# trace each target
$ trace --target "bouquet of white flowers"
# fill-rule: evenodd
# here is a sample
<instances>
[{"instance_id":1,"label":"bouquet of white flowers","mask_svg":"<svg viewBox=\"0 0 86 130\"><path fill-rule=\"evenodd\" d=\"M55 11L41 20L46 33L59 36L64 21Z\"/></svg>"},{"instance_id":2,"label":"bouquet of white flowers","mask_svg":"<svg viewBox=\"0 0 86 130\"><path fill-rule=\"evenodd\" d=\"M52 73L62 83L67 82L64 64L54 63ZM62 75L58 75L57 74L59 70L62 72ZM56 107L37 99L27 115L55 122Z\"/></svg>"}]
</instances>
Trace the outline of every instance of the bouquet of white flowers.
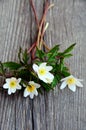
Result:
<instances>
[{"instance_id":1,"label":"bouquet of white flowers","mask_svg":"<svg viewBox=\"0 0 86 130\"><path fill-rule=\"evenodd\" d=\"M35 41L29 49L26 49L24 50L20 47L18 55L19 63L13 62L12 61L3 63L1 61L0 64L0 75L4 77L5 84L4 82L3 87L4 89L8 89L8 93L9 95L16 92L16 90L24 90L24 97L26 97L29 95L32 100L35 94L36 97L38 94L38 92L42 92L44 90L40 88L44 88L45 91L53 90L61 80L62 81L64 82L61 85L60 89L64 89L67 85L68 87L68 88L74 92L76 91L76 86L80 87L84 87L83 86L80 81L83 81L81 80L76 78L72 75L71 74L68 67L65 63L65 59L70 57L72 56L71 52L73 49L75 45L75 43L70 46L62 52L60 50L60 45L57 45L50 49L45 42L43 38L44 36L44 34L48 27L49 23L46 22L46 16L47 12L50 8L54 6L54 4L49 4L46 0L45 9L43 15L40 21L38 21L38 20L35 8L32 0L30 0L30 2L35 18L38 30L37 37Z\"/></svg>"}]
</instances>

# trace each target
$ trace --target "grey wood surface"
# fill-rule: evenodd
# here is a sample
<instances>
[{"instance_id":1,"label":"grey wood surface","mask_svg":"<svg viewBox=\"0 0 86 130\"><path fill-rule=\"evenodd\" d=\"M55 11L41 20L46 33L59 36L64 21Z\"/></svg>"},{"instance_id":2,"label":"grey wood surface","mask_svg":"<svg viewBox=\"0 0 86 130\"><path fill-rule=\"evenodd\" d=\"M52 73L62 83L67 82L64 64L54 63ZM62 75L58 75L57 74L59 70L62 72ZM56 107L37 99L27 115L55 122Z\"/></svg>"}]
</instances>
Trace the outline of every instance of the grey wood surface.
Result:
<instances>
[{"instance_id":1,"label":"grey wood surface","mask_svg":"<svg viewBox=\"0 0 86 130\"><path fill-rule=\"evenodd\" d=\"M74 51L73 50L74 57L73 57L67 61L70 66L72 74L80 78L84 79L83 84L85 88L77 88L77 91L74 93L67 89L67 88L62 91L59 88L59 86L56 87L55 90L48 93L44 92L43 95L40 95L32 100L28 98L23 98L22 93L20 93L9 96L6 92L2 91L0 93L0 130L86 130L86 83L85 85L86 79L86 0L50 0L50 2L55 4L55 7L49 11L47 16L47 20L50 24L45 36L45 39L49 46L53 46L58 43L61 44L61 50L62 50L75 41L77 44ZM29 0L0 0L0 60L5 61L10 60L14 61L15 59L17 62L17 54L19 46L25 47L29 47L36 35L33 13L31 11ZM43 11L44 5L44 0L34 0L38 15L39 19Z\"/></svg>"}]
</instances>

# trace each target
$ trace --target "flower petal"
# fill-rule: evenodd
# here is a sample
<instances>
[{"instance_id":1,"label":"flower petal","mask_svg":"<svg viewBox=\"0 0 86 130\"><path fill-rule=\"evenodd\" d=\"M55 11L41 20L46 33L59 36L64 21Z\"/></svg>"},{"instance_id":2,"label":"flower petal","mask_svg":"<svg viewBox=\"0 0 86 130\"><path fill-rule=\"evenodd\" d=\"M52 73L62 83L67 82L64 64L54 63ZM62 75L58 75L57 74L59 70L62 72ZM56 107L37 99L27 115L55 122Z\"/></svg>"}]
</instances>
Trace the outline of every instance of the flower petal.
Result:
<instances>
[{"instance_id":1,"label":"flower petal","mask_svg":"<svg viewBox=\"0 0 86 130\"><path fill-rule=\"evenodd\" d=\"M32 92L30 95L31 100L32 99L34 98L34 94Z\"/></svg>"},{"instance_id":2,"label":"flower petal","mask_svg":"<svg viewBox=\"0 0 86 130\"><path fill-rule=\"evenodd\" d=\"M41 76L38 72L38 75L39 79L45 82L46 82L45 79L46 81L45 76Z\"/></svg>"},{"instance_id":3,"label":"flower petal","mask_svg":"<svg viewBox=\"0 0 86 130\"><path fill-rule=\"evenodd\" d=\"M77 80L76 83L77 86L79 87L83 87L83 84Z\"/></svg>"},{"instance_id":4,"label":"flower petal","mask_svg":"<svg viewBox=\"0 0 86 130\"><path fill-rule=\"evenodd\" d=\"M9 85L7 83L3 85L4 90L5 89L9 88Z\"/></svg>"},{"instance_id":5,"label":"flower petal","mask_svg":"<svg viewBox=\"0 0 86 130\"><path fill-rule=\"evenodd\" d=\"M11 89L11 92L14 93L16 92L16 87L15 89Z\"/></svg>"},{"instance_id":6,"label":"flower petal","mask_svg":"<svg viewBox=\"0 0 86 130\"><path fill-rule=\"evenodd\" d=\"M40 84L36 83L33 81L29 81L29 84L32 85L33 85L37 88L41 87L40 86Z\"/></svg>"},{"instance_id":7,"label":"flower petal","mask_svg":"<svg viewBox=\"0 0 86 130\"><path fill-rule=\"evenodd\" d=\"M21 78L18 78L18 83L22 82L21 81Z\"/></svg>"},{"instance_id":8,"label":"flower petal","mask_svg":"<svg viewBox=\"0 0 86 130\"><path fill-rule=\"evenodd\" d=\"M23 87L27 87L24 83L23 86Z\"/></svg>"},{"instance_id":9,"label":"flower petal","mask_svg":"<svg viewBox=\"0 0 86 130\"><path fill-rule=\"evenodd\" d=\"M46 70L49 71L50 71L54 68L51 66L46 66Z\"/></svg>"},{"instance_id":10,"label":"flower petal","mask_svg":"<svg viewBox=\"0 0 86 130\"><path fill-rule=\"evenodd\" d=\"M24 91L24 95L22 96L26 97L30 94L26 89Z\"/></svg>"},{"instance_id":11,"label":"flower petal","mask_svg":"<svg viewBox=\"0 0 86 130\"><path fill-rule=\"evenodd\" d=\"M46 67L47 62L46 64L46 62L42 63L41 63L39 67L40 68Z\"/></svg>"},{"instance_id":12,"label":"flower petal","mask_svg":"<svg viewBox=\"0 0 86 130\"><path fill-rule=\"evenodd\" d=\"M74 77L71 75L67 77L66 77L60 80L63 81L64 81L68 79L69 78Z\"/></svg>"},{"instance_id":13,"label":"flower petal","mask_svg":"<svg viewBox=\"0 0 86 130\"><path fill-rule=\"evenodd\" d=\"M46 77L53 80L54 79L54 75L49 72L46 74Z\"/></svg>"},{"instance_id":14,"label":"flower petal","mask_svg":"<svg viewBox=\"0 0 86 130\"><path fill-rule=\"evenodd\" d=\"M40 88L40 84L36 83L35 82L35 87L38 88Z\"/></svg>"},{"instance_id":15,"label":"flower petal","mask_svg":"<svg viewBox=\"0 0 86 130\"><path fill-rule=\"evenodd\" d=\"M60 89L64 89L67 85L68 84L64 81L61 86Z\"/></svg>"},{"instance_id":16,"label":"flower petal","mask_svg":"<svg viewBox=\"0 0 86 130\"><path fill-rule=\"evenodd\" d=\"M50 83L53 82L54 77L53 74L52 75L49 71L45 76L42 76L38 74L39 79L40 79L46 83Z\"/></svg>"},{"instance_id":17,"label":"flower petal","mask_svg":"<svg viewBox=\"0 0 86 130\"><path fill-rule=\"evenodd\" d=\"M7 78L6 81L8 84L10 82L10 78Z\"/></svg>"},{"instance_id":18,"label":"flower petal","mask_svg":"<svg viewBox=\"0 0 86 130\"><path fill-rule=\"evenodd\" d=\"M33 84L34 86L35 82L33 81L29 81L29 85Z\"/></svg>"},{"instance_id":19,"label":"flower petal","mask_svg":"<svg viewBox=\"0 0 86 130\"><path fill-rule=\"evenodd\" d=\"M8 95L12 95L10 94L12 93L10 89L8 89Z\"/></svg>"},{"instance_id":20,"label":"flower petal","mask_svg":"<svg viewBox=\"0 0 86 130\"><path fill-rule=\"evenodd\" d=\"M51 82L52 82L54 78L54 75L49 72L45 75L46 80L50 79L48 80Z\"/></svg>"},{"instance_id":21,"label":"flower petal","mask_svg":"<svg viewBox=\"0 0 86 130\"><path fill-rule=\"evenodd\" d=\"M75 92L76 90L76 86L75 85L71 85L69 86L68 86L71 91Z\"/></svg>"},{"instance_id":22,"label":"flower petal","mask_svg":"<svg viewBox=\"0 0 86 130\"><path fill-rule=\"evenodd\" d=\"M16 80L14 81L18 80L14 77L11 77L10 80Z\"/></svg>"},{"instance_id":23,"label":"flower petal","mask_svg":"<svg viewBox=\"0 0 86 130\"><path fill-rule=\"evenodd\" d=\"M45 77L46 76L42 76L38 75L39 79L46 83L48 83L48 82Z\"/></svg>"},{"instance_id":24,"label":"flower petal","mask_svg":"<svg viewBox=\"0 0 86 130\"><path fill-rule=\"evenodd\" d=\"M38 96L38 93L36 89L34 92L34 95Z\"/></svg>"},{"instance_id":25,"label":"flower petal","mask_svg":"<svg viewBox=\"0 0 86 130\"><path fill-rule=\"evenodd\" d=\"M76 80L81 81L83 81L83 79L80 79L76 78Z\"/></svg>"},{"instance_id":26,"label":"flower petal","mask_svg":"<svg viewBox=\"0 0 86 130\"><path fill-rule=\"evenodd\" d=\"M17 88L19 90L22 88L21 85L18 85Z\"/></svg>"},{"instance_id":27,"label":"flower petal","mask_svg":"<svg viewBox=\"0 0 86 130\"><path fill-rule=\"evenodd\" d=\"M38 67L39 69L38 65L34 64L33 65L33 70L36 72L38 72Z\"/></svg>"}]
</instances>

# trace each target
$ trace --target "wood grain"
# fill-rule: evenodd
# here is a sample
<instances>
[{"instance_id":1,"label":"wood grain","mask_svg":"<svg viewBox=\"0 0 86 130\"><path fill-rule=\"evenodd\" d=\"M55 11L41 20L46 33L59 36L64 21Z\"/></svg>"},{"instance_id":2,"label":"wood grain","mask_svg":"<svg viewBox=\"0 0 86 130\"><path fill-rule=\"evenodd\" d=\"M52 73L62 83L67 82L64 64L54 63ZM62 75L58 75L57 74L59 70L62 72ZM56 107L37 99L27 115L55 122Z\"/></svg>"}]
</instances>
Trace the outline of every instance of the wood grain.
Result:
<instances>
[{"instance_id":1,"label":"wood grain","mask_svg":"<svg viewBox=\"0 0 86 130\"><path fill-rule=\"evenodd\" d=\"M45 40L50 47L54 46L57 43L61 45L61 51L72 43L75 42L78 44L73 52L74 56L66 62L70 65L72 74L80 78L84 79L83 83L85 88L81 89L77 88L76 93L73 93L69 90L67 88L63 91L60 90L58 85L55 90L48 93L44 92L43 95L40 95L33 100L31 100L28 98L23 98L23 94L20 92L10 96L7 95L7 92L1 91L0 94L0 130L86 130L86 87L85 83L86 77L86 53L85 55L86 49L86 0L50 0L50 2L55 4L55 7L49 11L47 16L47 20L50 24L48 29L45 35ZM36 36L36 29L34 17L31 11L29 0L0 0L0 61L14 60L18 61L17 54L19 46L21 46L24 48L29 47L34 40ZM40 19L42 13L44 8L44 0L34 0L38 15L39 19Z\"/></svg>"}]
</instances>

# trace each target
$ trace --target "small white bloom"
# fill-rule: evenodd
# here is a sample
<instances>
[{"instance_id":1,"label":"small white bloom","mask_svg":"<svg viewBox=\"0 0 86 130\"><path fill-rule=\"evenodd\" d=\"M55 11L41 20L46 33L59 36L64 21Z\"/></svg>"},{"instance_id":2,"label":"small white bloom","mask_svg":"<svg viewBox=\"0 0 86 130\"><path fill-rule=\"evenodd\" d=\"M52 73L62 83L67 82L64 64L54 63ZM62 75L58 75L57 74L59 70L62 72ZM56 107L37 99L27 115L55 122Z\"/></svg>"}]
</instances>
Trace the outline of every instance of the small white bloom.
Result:
<instances>
[{"instance_id":1,"label":"small white bloom","mask_svg":"<svg viewBox=\"0 0 86 130\"><path fill-rule=\"evenodd\" d=\"M83 81L80 79L75 78L73 75L71 75L61 80L62 81L63 81L62 85L61 85L60 89L64 89L68 84L68 88L72 91L75 92L76 90L76 86L80 87L84 87L83 86L80 81Z\"/></svg>"},{"instance_id":2,"label":"small white bloom","mask_svg":"<svg viewBox=\"0 0 86 130\"><path fill-rule=\"evenodd\" d=\"M15 93L17 89L20 90L21 89L21 85L19 83L21 82L21 78L16 79L15 77L10 77L12 78L8 78L7 77L6 82L3 86L4 89L8 89L8 93L10 96L11 93Z\"/></svg>"},{"instance_id":3,"label":"small white bloom","mask_svg":"<svg viewBox=\"0 0 86 130\"><path fill-rule=\"evenodd\" d=\"M36 97L38 95L37 88L41 87L39 86L41 85L34 82L35 81L30 81L28 85L26 87L24 91L24 97L27 97L29 95L32 100L34 98L34 94ZM25 86L25 85L24 84L24 86Z\"/></svg>"},{"instance_id":4,"label":"small white bloom","mask_svg":"<svg viewBox=\"0 0 86 130\"><path fill-rule=\"evenodd\" d=\"M55 76L48 71L51 71L53 69L52 66L46 66L47 63L43 62L45 63L41 63L39 66L35 64L33 64L33 69L37 74L40 80L44 81L45 83L49 83L53 82L54 77Z\"/></svg>"}]
</instances>

